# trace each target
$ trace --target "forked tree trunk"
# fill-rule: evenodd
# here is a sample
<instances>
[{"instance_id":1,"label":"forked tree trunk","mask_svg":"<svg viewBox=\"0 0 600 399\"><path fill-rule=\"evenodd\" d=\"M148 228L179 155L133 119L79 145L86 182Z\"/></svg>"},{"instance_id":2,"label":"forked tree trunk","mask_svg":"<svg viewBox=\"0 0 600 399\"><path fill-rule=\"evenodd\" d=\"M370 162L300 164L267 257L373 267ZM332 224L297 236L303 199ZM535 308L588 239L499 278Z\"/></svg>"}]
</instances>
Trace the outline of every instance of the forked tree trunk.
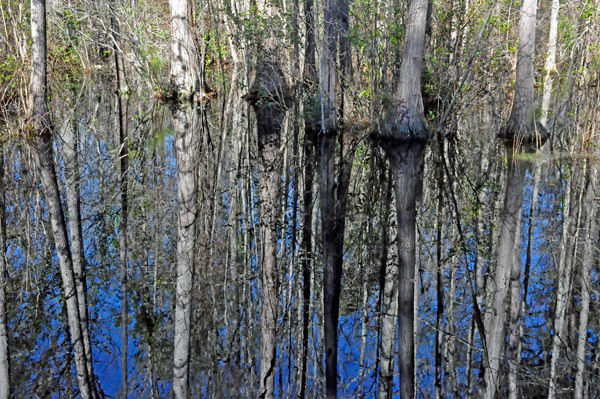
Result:
<instances>
[{"instance_id":1,"label":"forked tree trunk","mask_svg":"<svg viewBox=\"0 0 600 399\"><path fill-rule=\"evenodd\" d=\"M120 170L119 174L121 209L119 248L121 267L121 294L122 302L121 313L122 345L121 352L122 380L121 395L126 399L128 392L128 328L129 322L128 311L128 239L128 184L127 177L128 163L127 126L127 98L129 89L126 83L119 23L114 8L114 3L111 3L113 14L111 18L113 33L115 60L115 66L117 81L118 114L119 120L119 134L118 138L119 148L118 156Z\"/></svg>"},{"instance_id":2,"label":"forked tree trunk","mask_svg":"<svg viewBox=\"0 0 600 399\"><path fill-rule=\"evenodd\" d=\"M8 277L6 251L7 244L6 219L5 214L6 210L5 193L5 175L4 158L3 143L0 143L0 399L8 399L10 396L10 362L8 338L6 295Z\"/></svg>"},{"instance_id":3,"label":"forked tree trunk","mask_svg":"<svg viewBox=\"0 0 600 399\"><path fill-rule=\"evenodd\" d=\"M57 177L54 165L54 154L52 140L53 127L47 102L47 79L46 13L45 0L32 0L31 4L32 60L29 106L32 139L36 148L36 159L40 174L40 178L46 197L55 246L59 261L70 332L74 353L78 381L81 397L85 399L91 398L94 390L87 368L83 337L72 257L68 239L67 228L61 203Z\"/></svg>"},{"instance_id":4,"label":"forked tree trunk","mask_svg":"<svg viewBox=\"0 0 600 399\"><path fill-rule=\"evenodd\" d=\"M172 48L173 56L171 68L171 83L177 99L173 109L174 129L177 170L178 228L177 253L176 291L174 337L174 361L173 392L175 399L186 399L190 397L189 380L191 318L191 302L195 264L196 242L196 220L198 189L197 169L198 159L198 134L194 106L197 83L197 76L193 38L191 30L191 11L188 0L170 0Z\"/></svg>"},{"instance_id":5,"label":"forked tree trunk","mask_svg":"<svg viewBox=\"0 0 600 399\"><path fill-rule=\"evenodd\" d=\"M84 341L83 342L85 351L86 363L89 375L93 382L93 361L91 343L88 322L87 299L87 285L81 216L80 191L80 180L78 150L78 141L76 116L75 115L71 128L67 127L63 135L63 153L65 168L66 186L69 222L73 263L80 316Z\"/></svg>"},{"instance_id":6,"label":"forked tree trunk","mask_svg":"<svg viewBox=\"0 0 600 399\"><path fill-rule=\"evenodd\" d=\"M430 132L425 119L421 91L421 74L425 44L428 0L412 0L409 5L403 56L398 87L394 97L394 103L388 119L384 121L383 129L375 134L380 144L388 156L395 183L397 222L399 296L398 305L398 331L399 342L398 353L400 369L400 396L404 399L413 399L415 395L415 378L414 313L416 245L416 204L422 182L422 168L424 151L430 136Z\"/></svg>"},{"instance_id":7,"label":"forked tree trunk","mask_svg":"<svg viewBox=\"0 0 600 399\"><path fill-rule=\"evenodd\" d=\"M506 148L508 157L508 170L503 212L500 221L500 239L497 265L494 279L495 287L493 298L491 303L489 323L486 327L487 333L487 356L488 362L485 375L485 386L482 390L482 397L489 399L494 399L498 388L499 374L501 366L501 361L504 357L505 329L505 324L507 313L506 304L511 278L520 279L521 264L520 259L521 215L522 199L526 178L527 163L514 159L512 146ZM509 353L515 353L511 346L516 343L511 339ZM516 301L520 309L520 300Z\"/></svg>"}]
</instances>

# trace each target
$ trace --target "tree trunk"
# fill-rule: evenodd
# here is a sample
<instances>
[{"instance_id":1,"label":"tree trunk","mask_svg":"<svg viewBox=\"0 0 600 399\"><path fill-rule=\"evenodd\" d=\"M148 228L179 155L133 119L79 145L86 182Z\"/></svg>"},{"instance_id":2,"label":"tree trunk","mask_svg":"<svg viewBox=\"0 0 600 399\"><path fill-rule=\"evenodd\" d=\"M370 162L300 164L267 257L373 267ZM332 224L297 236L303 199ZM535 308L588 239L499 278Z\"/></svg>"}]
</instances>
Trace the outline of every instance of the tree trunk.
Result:
<instances>
[{"instance_id":1,"label":"tree trunk","mask_svg":"<svg viewBox=\"0 0 600 399\"><path fill-rule=\"evenodd\" d=\"M7 316L7 305L6 307L8 276L6 253L7 243L6 219L5 184L4 149L0 146L0 399L8 399L10 396L10 361L8 337Z\"/></svg>"},{"instance_id":2,"label":"tree trunk","mask_svg":"<svg viewBox=\"0 0 600 399\"><path fill-rule=\"evenodd\" d=\"M550 26L548 48L544 70L545 74L544 77L543 96L541 110L540 124L545 127L547 127L547 123L553 83L555 78L558 74L556 70L556 56L557 40L558 16L560 5L560 0L553 0L550 21Z\"/></svg>"},{"instance_id":3,"label":"tree trunk","mask_svg":"<svg viewBox=\"0 0 600 399\"><path fill-rule=\"evenodd\" d=\"M71 236L71 240L72 256L80 317L82 329L83 339L86 361L86 365L92 384L94 379L92 350L88 322L87 297L87 283L85 265L85 259L81 216L80 191L80 180L78 150L78 141L77 128L78 130L77 115L74 118L71 128L67 127L63 135L63 153L65 170L69 225Z\"/></svg>"},{"instance_id":4,"label":"tree trunk","mask_svg":"<svg viewBox=\"0 0 600 399\"><path fill-rule=\"evenodd\" d=\"M351 148L348 155L344 150L343 136L339 136L341 146L339 150L341 161L337 177L335 176L336 130L324 131L321 144L320 175L320 188L323 255L323 284L325 351L326 377L326 395L328 399L337 397L337 346L339 311L339 305L343 264L343 256L347 195L354 152Z\"/></svg>"},{"instance_id":5,"label":"tree trunk","mask_svg":"<svg viewBox=\"0 0 600 399\"><path fill-rule=\"evenodd\" d=\"M314 141L316 138L316 130L307 124L305 130L304 155L304 168L305 172L304 183L304 219L302 229L302 239L301 243L302 251L303 305L302 338L302 355L300 395L300 399L304 399L306 395L307 371L309 344L310 309L311 295L311 280L313 255L312 240L312 217L314 202L313 184L315 171L314 170Z\"/></svg>"},{"instance_id":6,"label":"tree trunk","mask_svg":"<svg viewBox=\"0 0 600 399\"><path fill-rule=\"evenodd\" d=\"M421 75L425 42L428 0L412 0L409 6L400 79L390 114L384 122L384 129L376 134L380 144L384 149L390 161L390 166L394 177L396 198L399 284L398 320L399 342L398 354L400 367L400 394L403 399L413 399L415 395L415 372L414 319L416 239L416 203L422 183L422 166L424 153L430 134L424 115L421 91Z\"/></svg>"},{"instance_id":7,"label":"tree trunk","mask_svg":"<svg viewBox=\"0 0 600 399\"><path fill-rule=\"evenodd\" d=\"M490 308L490 317L487 329L487 353L488 363L485 375L485 385L482 391L482 397L489 399L495 398L499 381L500 362L504 355L506 308L506 302L511 278L515 276L519 279L521 266L520 259L520 242L522 197L526 178L527 163L515 160L512 156L512 147L507 147L508 159L507 185L505 194L504 207L500 222L499 252L496 271L494 279L495 289Z\"/></svg>"},{"instance_id":8,"label":"tree trunk","mask_svg":"<svg viewBox=\"0 0 600 399\"><path fill-rule=\"evenodd\" d=\"M251 100L257 123L259 160L259 196L261 211L262 269L262 273L261 346L260 398L272 399L274 395L274 377L276 369L277 323L279 304L279 297L277 259L277 236L278 208L281 203L279 198L280 160L281 131L287 110L287 100L288 90L285 79L279 63L280 53L276 37L270 35L262 41L262 47L257 66L253 90L257 97ZM262 1L259 7L269 18L275 18L275 8Z\"/></svg>"},{"instance_id":9,"label":"tree trunk","mask_svg":"<svg viewBox=\"0 0 600 399\"><path fill-rule=\"evenodd\" d=\"M380 373L379 399L391 399L393 396L393 384L394 364L396 341L396 329L398 314L398 265L388 262L389 242L388 231L392 192L391 179L389 179L389 186L384 188L384 212L382 222L382 254L380 271L383 275L380 278L380 282L383 282L383 289L381 301L381 322Z\"/></svg>"},{"instance_id":10,"label":"tree trunk","mask_svg":"<svg viewBox=\"0 0 600 399\"><path fill-rule=\"evenodd\" d=\"M522 3L519 25L519 35L517 59L516 76L514 91L515 93L510 118L503 134L507 139L511 139L520 134L526 136L527 141L533 141L534 119L534 69L535 47L535 36L537 5L537 0L524 0Z\"/></svg>"},{"instance_id":11,"label":"tree trunk","mask_svg":"<svg viewBox=\"0 0 600 399\"><path fill-rule=\"evenodd\" d=\"M343 23L340 11L340 0L326 0L324 4L324 21L323 54L321 58L320 98L322 134L319 165L320 171L319 183L320 187L323 253L323 284L325 351L326 395L328 399L337 398L337 346L340 290L343 265L343 256L346 204L349 180L353 157L353 151L351 151L347 160L344 150L344 137L339 134L336 121L337 115L336 95L337 75L336 65L338 46L338 37ZM336 140L340 142L340 165L336 183L335 168ZM349 59L343 62L349 63Z\"/></svg>"},{"instance_id":12,"label":"tree trunk","mask_svg":"<svg viewBox=\"0 0 600 399\"><path fill-rule=\"evenodd\" d=\"M418 142L411 145L405 145L398 148L386 150L394 177L395 185L398 244L398 276L399 280L398 289L399 294L398 307L398 326L399 334L398 353L400 369L400 392L401 398L415 399L415 388L414 383L415 375L414 312L414 302L416 234L416 203L422 176L423 155L426 144L422 142Z\"/></svg>"},{"instance_id":13,"label":"tree trunk","mask_svg":"<svg viewBox=\"0 0 600 399\"><path fill-rule=\"evenodd\" d=\"M53 126L50 117L47 101L47 78L46 13L45 0L31 0L31 21L32 43L31 51L32 63L29 105L30 119L40 177L48 205L48 213L53 233L55 246L59 261L69 325L74 352L80 394L83 399L91 398L94 388L89 376L87 367L83 337L72 257L68 239L66 223L64 217L54 164L54 157L52 141Z\"/></svg>"},{"instance_id":14,"label":"tree trunk","mask_svg":"<svg viewBox=\"0 0 600 399\"><path fill-rule=\"evenodd\" d=\"M549 383L548 399L554 399L557 395L557 385L556 383L561 346L568 345L565 328L565 319L570 299L573 263L572 258L573 241L575 236L576 217L573 213L572 198L572 192L580 183L578 178L580 165L573 165L574 173L570 181L566 183L565 192L564 190L563 226L559 248L559 260L558 267L555 274L557 290L556 295L556 304L552 344Z\"/></svg>"},{"instance_id":15,"label":"tree trunk","mask_svg":"<svg viewBox=\"0 0 600 399\"><path fill-rule=\"evenodd\" d=\"M112 23L115 58L115 66L117 81L118 115L119 119L119 135L118 137L119 149L118 153L120 170L119 175L120 184L121 218L119 228L120 232L119 241L119 248L121 267L121 296L122 300L121 317L122 339L122 357L121 361L122 369L122 384L121 391L124 399L127 399L128 389L128 327L129 323L128 310L128 239L127 235L128 225L128 183L127 179L128 165L127 120L127 98L129 90L126 82L121 45L120 28L118 20L114 12L114 4L110 3L113 8Z\"/></svg>"},{"instance_id":16,"label":"tree trunk","mask_svg":"<svg viewBox=\"0 0 600 399\"><path fill-rule=\"evenodd\" d=\"M188 399L190 395L189 388L190 338L191 328L191 302L195 265L196 243L196 220L198 189L197 165L198 161L198 140L197 121L193 104L197 86L197 77L194 42L191 31L190 6L187 0L170 0L172 50L173 54L171 69L171 84L178 100L173 109L173 119L177 168L178 229L177 252L176 293L174 336L174 362L173 391L175 399Z\"/></svg>"},{"instance_id":17,"label":"tree trunk","mask_svg":"<svg viewBox=\"0 0 600 399\"><path fill-rule=\"evenodd\" d=\"M598 202L594 197L598 190L597 166L588 160L589 172L585 206L586 206L586 225L587 233L584 247L581 276L581 307L579 319L578 337L576 357L576 361L577 369L575 379L575 392L574 399L582 399L584 394L584 374L586 362L586 347L588 336L588 325L590 305L590 301L591 283L592 279L591 272L593 266L596 250L594 245L597 234L597 224Z\"/></svg>"}]
</instances>

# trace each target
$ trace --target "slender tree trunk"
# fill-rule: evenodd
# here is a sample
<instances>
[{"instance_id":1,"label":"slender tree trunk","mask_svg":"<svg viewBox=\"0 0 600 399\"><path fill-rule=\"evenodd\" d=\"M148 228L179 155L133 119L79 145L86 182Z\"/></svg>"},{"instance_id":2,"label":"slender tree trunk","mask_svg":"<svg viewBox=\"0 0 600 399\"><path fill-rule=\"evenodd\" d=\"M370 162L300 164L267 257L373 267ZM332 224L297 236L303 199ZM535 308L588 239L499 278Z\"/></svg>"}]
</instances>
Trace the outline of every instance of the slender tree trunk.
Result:
<instances>
[{"instance_id":1,"label":"slender tree trunk","mask_svg":"<svg viewBox=\"0 0 600 399\"><path fill-rule=\"evenodd\" d=\"M560 0L552 0L552 9L550 19L550 26L548 46L548 50L545 63L544 72L544 79L543 94L541 110L540 124L545 127L547 126L550 102L552 94L552 88L554 80L557 75L556 66L556 58L557 40L558 16L560 5Z\"/></svg>"},{"instance_id":2,"label":"slender tree trunk","mask_svg":"<svg viewBox=\"0 0 600 399\"><path fill-rule=\"evenodd\" d=\"M171 69L171 84L178 101L173 108L173 117L177 171L178 227L175 316L174 335L174 372L172 389L175 399L186 399L190 398L189 381L191 318L191 303L195 265L198 188L197 166L198 162L198 142L197 119L194 108L195 95L198 82L196 67L194 42L191 30L191 12L188 0L170 0L172 50L173 54Z\"/></svg>"},{"instance_id":3,"label":"slender tree trunk","mask_svg":"<svg viewBox=\"0 0 600 399\"><path fill-rule=\"evenodd\" d=\"M565 328L565 319L570 300L570 296L572 276L572 256L571 256L576 224L576 215L573 215L572 196L573 189L579 184L578 177L579 172L578 169L579 165L574 165L575 173L570 181L566 183L565 192L565 201L563 211L563 226L559 248L559 260L558 267L556 271L557 286L555 315L554 324L554 332L552 342L552 353L550 370L548 399L553 399L557 397L557 375L560 356L561 346L568 345Z\"/></svg>"},{"instance_id":4,"label":"slender tree trunk","mask_svg":"<svg viewBox=\"0 0 600 399\"><path fill-rule=\"evenodd\" d=\"M521 337L520 330L521 306L522 302L521 295L521 258L520 219L517 228L519 234L515 239L512 266L510 273L510 302L509 333L508 355L509 365L509 376L508 380L509 395L509 399L517 399L519 396L519 386L518 382L520 355L520 347Z\"/></svg>"},{"instance_id":5,"label":"slender tree trunk","mask_svg":"<svg viewBox=\"0 0 600 399\"><path fill-rule=\"evenodd\" d=\"M129 319L128 314L129 310L128 303L128 232L128 183L127 179L128 165L127 120L127 98L129 90L126 82L121 45L120 28L118 20L113 10L112 21L115 58L115 66L117 81L118 115L119 119L119 135L118 139L119 147L118 151L120 172L119 174L120 186L121 214L120 226L119 248L121 267L121 297L122 301L121 316L122 340L122 357L121 361L122 369L122 384L121 391L124 399L126 399L128 394L128 331Z\"/></svg>"},{"instance_id":6,"label":"slender tree trunk","mask_svg":"<svg viewBox=\"0 0 600 399\"><path fill-rule=\"evenodd\" d=\"M512 156L513 147L508 147L508 168L504 207L500 222L500 239L497 266L494 279L495 289L490 308L490 318L487 327L487 353L488 363L485 375L485 387L482 391L482 397L489 399L494 399L498 389L501 360L504 356L506 309L506 301L509 289L510 281L513 276L520 279L520 250L521 212L523 191L526 177L527 163L515 160ZM512 339L509 344L513 345Z\"/></svg>"},{"instance_id":7,"label":"slender tree trunk","mask_svg":"<svg viewBox=\"0 0 600 399\"><path fill-rule=\"evenodd\" d=\"M78 155L77 115L74 118L71 128L66 127L63 137L63 157L64 157L69 224L71 239L72 256L80 317L83 336L87 370L92 382L94 378L92 350L88 322L87 299L87 283L85 265L85 259L81 216L79 158Z\"/></svg>"},{"instance_id":8,"label":"slender tree trunk","mask_svg":"<svg viewBox=\"0 0 600 399\"><path fill-rule=\"evenodd\" d=\"M53 127L47 102L47 78L46 13L45 0L31 0L32 63L29 105L30 119L40 177L48 205L48 212L54 238L54 242L59 261L69 325L73 347L80 393L83 399L91 398L94 388L87 370L85 351L72 257L68 239L66 223L64 217L54 164L54 158L52 140Z\"/></svg>"},{"instance_id":9,"label":"slender tree trunk","mask_svg":"<svg viewBox=\"0 0 600 399\"><path fill-rule=\"evenodd\" d=\"M8 399L10 396L10 359L8 338L7 315L7 305L6 307L8 276L6 251L7 245L6 219L5 214L6 210L5 191L5 173L3 144L0 142L0 399Z\"/></svg>"},{"instance_id":10,"label":"slender tree trunk","mask_svg":"<svg viewBox=\"0 0 600 399\"><path fill-rule=\"evenodd\" d=\"M443 155L441 151L443 145L440 141L439 161L437 166L438 182L437 214L436 239L436 270L437 274L436 285L437 292L436 323L435 358L435 392L436 399L440 399L443 395L442 384L442 376L443 360L442 355L443 337L444 322L443 324L444 306L444 300L443 267L441 259L442 251L442 230L443 190L443 171L442 162L446 162L442 158Z\"/></svg>"},{"instance_id":11,"label":"slender tree trunk","mask_svg":"<svg viewBox=\"0 0 600 399\"><path fill-rule=\"evenodd\" d=\"M588 325L590 305L590 301L591 283L592 279L591 272L597 250L594 245L597 234L597 225L598 201L593 198L598 191L597 165L594 165L588 158L589 172L588 181L585 206L586 206L586 225L587 232L583 255L581 278L581 308L579 318L578 336L576 356L576 363L577 369L575 379L575 392L574 399L582 399L584 394L584 375L586 363L586 347L588 336Z\"/></svg>"},{"instance_id":12,"label":"slender tree trunk","mask_svg":"<svg viewBox=\"0 0 600 399\"><path fill-rule=\"evenodd\" d=\"M388 221L390 213L392 189L392 180L389 178L389 186L384 188L384 213L382 221L382 252L381 265L380 269L382 274L380 281L383 282L383 289L381 301L381 323L380 373L379 399L391 399L393 396L393 386L394 364L396 341L396 330L398 314L398 264L393 264L388 262L389 241L388 232Z\"/></svg>"},{"instance_id":13,"label":"slender tree trunk","mask_svg":"<svg viewBox=\"0 0 600 399\"><path fill-rule=\"evenodd\" d=\"M312 292L311 282L314 277L311 269L314 259L312 243L314 238L312 233L314 198L313 187L314 183L316 158L314 149L317 148L317 137L319 129L318 122L318 113L316 107L316 92L318 81L316 67L315 43L314 0L305 0L304 4L306 40L304 68L303 75L308 98L304 105L304 123L305 131L303 148L304 156L304 193L303 197L304 207L304 218L302 230L301 252L302 256L303 293L302 350L300 391L299 398L306 399L308 365L309 343L309 328L311 319L310 308Z\"/></svg>"},{"instance_id":14,"label":"slender tree trunk","mask_svg":"<svg viewBox=\"0 0 600 399\"><path fill-rule=\"evenodd\" d=\"M403 56L399 82L393 106L382 131L377 132L377 138L388 156L395 183L397 222L399 296L398 309L399 316L398 320L399 342L398 352L400 368L400 396L404 399L413 399L415 395L415 366L414 324L416 244L416 203L422 183L422 168L424 151L430 135L424 115L421 91L421 75L425 42L428 0L411 0L409 6Z\"/></svg>"},{"instance_id":15,"label":"slender tree trunk","mask_svg":"<svg viewBox=\"0 0 600 399\"><path fill-rule=\"evenodd\" d=\"M314 202L313 184L315 171L314 170L314 142L317 133L314 128L307 124L305 130L304 155L304 194L303 198L304 204L304 215L302 239L301 243L302 251L303 304L302 339L302 359L301 372L300 399L306 398L307 371L309 344L309 333L310 317L312 260L314 258L312 250L312 217Z\"/></svg>"}]
</instances>

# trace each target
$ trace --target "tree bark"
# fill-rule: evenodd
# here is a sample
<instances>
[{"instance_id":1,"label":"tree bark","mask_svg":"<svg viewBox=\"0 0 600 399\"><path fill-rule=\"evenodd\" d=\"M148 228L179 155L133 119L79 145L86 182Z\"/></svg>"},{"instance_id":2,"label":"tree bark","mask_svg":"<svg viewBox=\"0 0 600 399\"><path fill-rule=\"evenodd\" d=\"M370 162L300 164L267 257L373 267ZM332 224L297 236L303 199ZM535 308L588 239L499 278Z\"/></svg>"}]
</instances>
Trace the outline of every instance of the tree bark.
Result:
<instances>
[{"instance_id":1,"label":"tree bark","mask_svg":"<svg viewBox=\"0 0 600 399\"><path fill-rule=\"evenodd\" d=\"M279 304L279 291L277 261L277 221L278 207L281 203L279 197L281 131L287 110L288 87L279 63L280 53L277 39L270 33L263 41L257 64L255 80L252 87L256 97L251 100L257 123L259 160L259 187L258 191L261 213L262 269L261 346L261 365L259 395L261 399L272 399L274 395L274 378L276 366L277 323ZM272 5L261 1L258 8L270 19L274 19L276 11Z\"/></svg>"},{"instance_id":2,"label":"tree bark","mask_svg":"<svg viewBox=\"0 0 600 399\"><path fill-rule=\"evenodd\" d=\"M85 399L91 398L94 388L87 370L85 351L72 257L68 239L66 223L61 203L57 177L54 165L54 155L52 141L53 126L50 117L47 101L47 57L46 34L46 13L45 0L32 0L31 4L32 60L29 106L32 139L36 148L36 159L40 173L40 177L48 205L48 212L59 262L67 311L68 320L75 359L77 375L81 397Z\"/></svg>"},{"instance_id":3,"label":"tree bark","mask_svg":"<svg viewBox=\"0 0 600 399\"><path fill-rule=\"evenodd\" d=\"M576 363L577 369L575 379L575 392L574 399L582 399L584 394L584 375L586 363L586 347L588 336L588 325L590 305L590 301L591 283L592 279L591 272L597 251L594 245L597 232L598 201L594 197L598 192L598 174L597 167L588 158L589 172L585 205L586 209L586 225L587 232L584 247L581 276L581 308L579 316L578 338L577 342L576 359Z\"/></svg>"},{"instance_id":4,"label":"tree bark","mask_svg":"<svg viewBox=\"0 0 600 399\"><path fill-rule=\"evenodd\" d=\"M71 239L72 255L76 287L86 361L86 366L92 383L94 379L92 350L88 322L87 297L87 285L81 216L79 159L78 154L78 141L76 116L75 115L71 128L67 127L63 135L63 157L64 157L69 224Z\"/></svg>"},{"instance_id":5,"label":"tree bark","mask_svg":"<svg viewBox=\"0 0 600 399\"><path fill-rule=\"evenodd\" d=\"M400 368L400 394L403 399L413 399L415 395L415 376L414 315L416 247L416 204L422 184L422 168L424 153L430 134L424 115L421 87L421 75L425 46L428 0L412 0L409 5L403 56L399 83L395 94L393 107L384 121L382 128L375 135L389 158L395 184L397 218L398 264L398 290L399 294L398 307L398 319L399 343L398 352Z\"/></svg>"},{"instance_id":6,"label":"tree bark","mask_svg":"<svg viewBox=\"0 0 600 399\"><path fill-rule=\"evenodd\" d=\"M311 296L311 280L313 255L312 240L312 217L314 202L313 184L315 171L314 170L314 142L317 132L308 124L305 129L304 156L304 193L303 197L304 205L304 219L302 229L302 242L301 240L303 290L302 347L300 399L304 399L306 395L307 371L309 343L310 310Z\"/></svg>"},{"instance_id":7,"label":"tree bark","mask_svg":"<svg viewBox=\"0 0 600 399\"><path fill-rule=\"evenodd\" d=\"M6 251L7 245L6 218L5 214L6 210L5 189L5 172L4 159L5 157L2 143L0 143L0 399L8 399L10 396L10 360L8 336L7 315L7 305L6 307L8 276Z\"/></svg>"},{"instance_id":8,"label":"tree bark","mask_svg":"<svg viewBox=\"0 0 600 399\"><path fill-rule=\"evenodd\" d=\"M572 196L572 191L580 184L578 177L580 165L574 165L575 172L570 181L566 183L565 192L565 199L563 211L563 226L559 248L559 260L558 267L556 271L556 283L557 288L556 297L556 303L551 354L552 353L550 369L548 399L553 399L557 397L557 383L556 383L561 346L565 344L568 346L568 340L566 336L565 325L565 318L570 300L570 296L573 264L572 259L573 240L575 235L576 217L573 213Z\"/></svg>"},{"instance_id":9,"label":"tree bark","mask_svg":"<svg viewBox=\"0 0 600 399\"><path fill-rule=\"evenodd\" d=\"M389 183L389 187L384 187L384 212L382 222L382 254L380 271L383 275L379 278L383 284L383 289L381 301L381 322L380 373L379 399L391 399L393 396L393 384L394 364L396 341L396 329L398 314L398 265L388 262L389 242L388 231L392 192L391 179L388 179Z\"/></svg>"},{"instance_id":10,"label":"tree bark","mask_svg":"<svg viewBox=\"0 0 600 399\"><path fill-rule=\"evenodd\" d=\"M537 5L537 0L524 0L522 3L519 24L519 38L517 56L516 78L514 89L514 99L510 118L503 134L507 139L511 139L518 135L525 135L528 141L532 141L534 128L534 69L535 47L535 36Z\"/></svg>"},{"instance_id":11,"label":"tree bark","mask_svg":"<svg viewBox=\"0 0 600 399\"><path fill-rule=\"evenodd\" d=\"M485 384L482 390L482 397L486 399L494 399L498 389L500 365L501 360L504 356L506 309L506 301L511 280L520 278L521 265L520 260L520 235L521 230L522 198L528 164L517 160L513 158L512 147L507 146L508 162L507 182L502 216L500 222L500 231L498 260L494 279L495 289L490 308L489 326L487 324L487 355L488 363L485 375ZM511 338L510 346L515 344Z\"/></svg>"},{"instance_id":12,"label":"tree bark","mask_svg":"<svg viewBox=\"0 0 600 399\"><path fill-rule=\"evenodd\" d=\"M173 54L171 69L171 84L178 100L173 106L173 117L177 171L178 229L177 252L176 293L174 337L174 372L172 389L175 399L188 399L190 395L189 382L190 343L191 323L191 302L195 265L196 243L196 228L198 193L198 176L197 171L198 157L198 139L197 122L193 104L198 82L196 67L194 42L191 30L191 10L188 0L170 0L172 50Z\"/></svg>"},{"instance_id":13,"label":"tree bark","mask_svg":"<svg viewBox=\"0 0 600 399\"><path fill-rule=\"evenodd\" d=\"M337 397L337 353L339 306L343 265L343 256L346 210L348 189L354 153L353 149L344 150L343 135L339 136L340 146L339 153L341 158L337 178L335 174L335 161L337 130L330 130L323 133L319 166L320 170L319 182L320 186L323 257L323 286L326 381L326 395L328 399Z\"/></svg>"},{"instance_id":14,"label":"tree bark","mask_svg":"<svg viewBox=\"0 0 600 399\"><path fill-rule=\"evenodd\" d=\"M546 58L544 70L545 74L544 76L543 97L542 99L540 123L542 126L547 127L548 116L549 112L549 107L552 94L552 87L555 78L558 74L556 70L556 56L557 40L558 16L560 5L560 0L553 0L550 21L550 26L548 46L548 52Z\"/></svg>"},{"instance_id":15,"label":"tree bark","mask_svg":"<svg viewBox=\"0 0 600 399\"><path fill-rule=\"evenodd\" d=\"M119 176L120 186L121 218L119 228L119 250L121 266L121 297L122 301L121 316L122 340L122 357L121 361L122 373L122 384L121 391L124 399L128 396L128 331L129 319L128 314L129 310L128 305L128 224L128 183L127 179L128 163L127 124L127 98L129 89L126 83L119 23L114 8L114 3L111 3L113 13L111 17L114 44L115 60L115 68L117 80L117 89L119 128L118 142L119 146Z\"/></svg>"}]
</instances>

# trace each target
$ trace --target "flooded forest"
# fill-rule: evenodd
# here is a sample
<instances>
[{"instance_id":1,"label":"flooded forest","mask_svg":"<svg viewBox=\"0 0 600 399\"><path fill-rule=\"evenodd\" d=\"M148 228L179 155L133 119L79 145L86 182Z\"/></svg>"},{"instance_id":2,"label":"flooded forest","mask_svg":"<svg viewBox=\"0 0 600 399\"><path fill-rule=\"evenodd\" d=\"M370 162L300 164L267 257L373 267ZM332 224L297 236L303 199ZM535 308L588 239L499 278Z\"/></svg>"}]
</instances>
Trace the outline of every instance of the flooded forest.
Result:
<instances>
[{"instance_id":1,"label":"flooded forest","mask_svg":"<svg viewBox=\"0 0 600 399\"><path fill-rule=\"evenodd\" d=\"M0 399L15 398L209 398L600 399L600 0L0 0Z\"/></svg>"}]
</instances>

